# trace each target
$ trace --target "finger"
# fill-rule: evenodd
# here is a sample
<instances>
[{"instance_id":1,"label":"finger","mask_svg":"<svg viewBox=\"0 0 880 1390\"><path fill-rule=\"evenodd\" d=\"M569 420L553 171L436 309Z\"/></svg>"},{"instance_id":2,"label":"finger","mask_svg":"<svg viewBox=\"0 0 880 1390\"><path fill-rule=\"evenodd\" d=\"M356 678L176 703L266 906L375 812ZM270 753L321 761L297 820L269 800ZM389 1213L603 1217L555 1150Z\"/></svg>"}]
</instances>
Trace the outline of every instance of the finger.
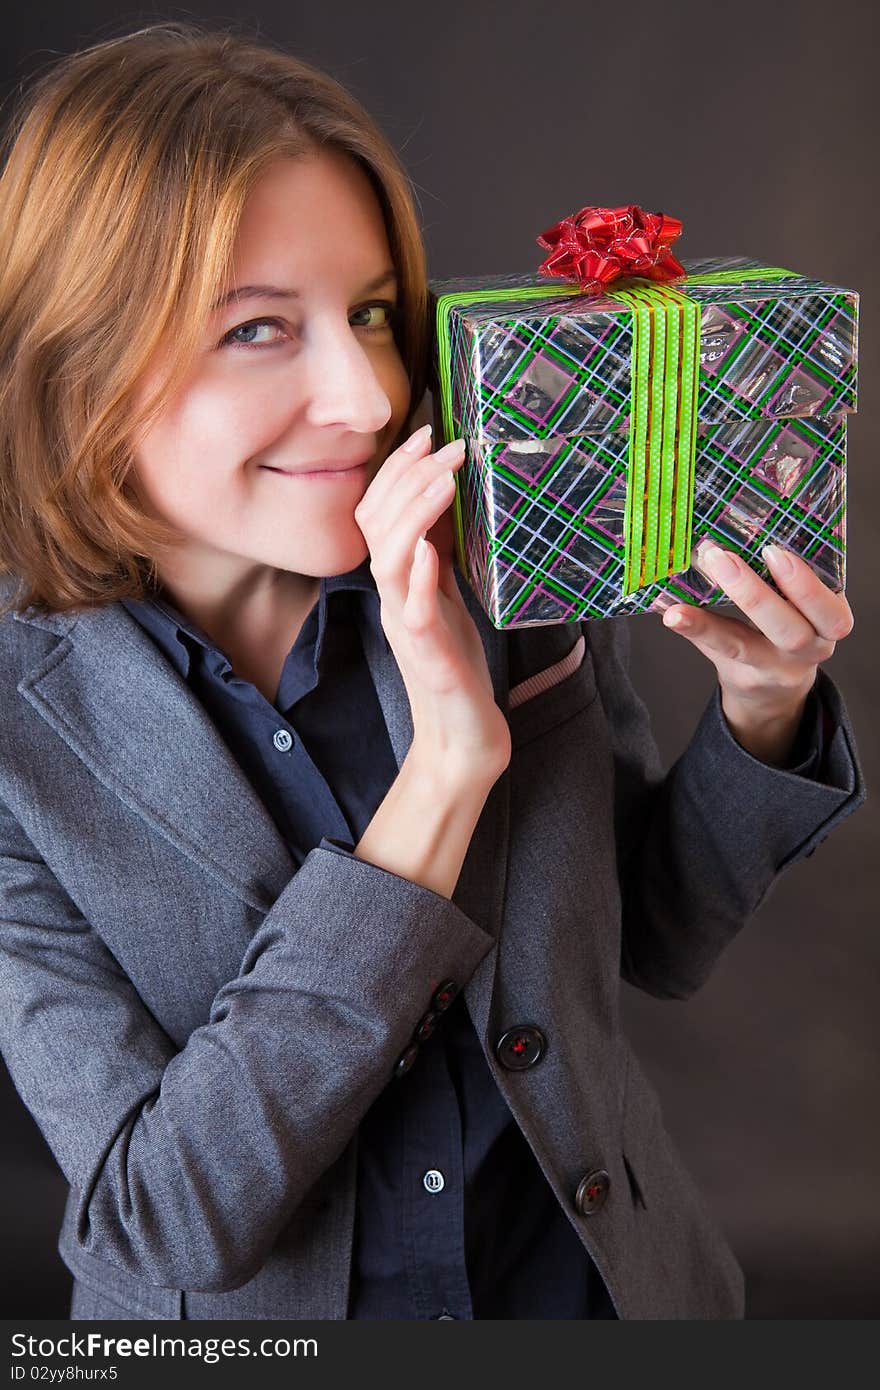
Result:
<instances>
[{"instance_id":1,"label":"finger","mask_svg":"<svg viewBox=\"0 0 880 1390\"><path fill-rule=\"evenodd\" d=\"M763 548L761 553L775 582L785 594L804 614L818 633L829 641L837 641L848 635L854 626L854 616L844 592L835 593L802 558L775 545L768 545Z\"/></svg>"},{"instance_id":2,"label":"finger","mask_svg":"<svg viewBox=\"0 0 880 1390\"><path fill-rule=\"evenodd\" d=\"M416 545L411 567L407 596L403 611L404 624L410 632L416 635L422 633L432 625L436 616L437 556L433 546L420 535Z\"/></svg>"},{"instance_id":3,"label":"finger","mask_svg":"<svg viewBox=\"0 0 880 1390\"><path fill-rule=\"evenodd\" d=\"M455 528L453 503L455 494L451 493L449 503L431 527L427 535L437 552L442 566L446 565L452 557L455 549Z\"/></svg>"},{"instance_id":4,"label":"finger","mask_svg":"<svg viewBox=\"0 0 880 1390\"><path fill-rule=\"evenodd\" d=\"M693 565L721 589L751 620L777 649L797 658L815 662L826 660L834 651L834 642L821 634L800 608L776 592L756 574L740 557L710 542L703 544L692 558Z\"/></svg>"},{"instance_id":5,"label":"finger","mask_svg":"<svg viewBox=\"0 0 880 1390\"><path fill-rule=\"evenodd\" d=\"M388 516L389 499L395 496L402 480L406 480L414 473L418 474L416 463L421 467L432 460L456 457L464 446L464 439L454 439L431 453L432 429L431 424L426 424L416 431L397 449L392 452L380 467L361 499L355 513L356 520L362 515L368 519Z\"/></svg>"},{"instance_id":6,"label":"finger","mask_svg":"<svg viewBox=\"0 0 880 1390\"><path fill-rule=\"evenodd\" d=\"M771 642L757 629L738 619L687 606L673 606L663 612L663 625L688 639L718 667L726 664L741 664L765 668L778 658L778 653Z\"/></svg>"},{"instance_id":7,"label":"finger","mask_svg":"<svg viewBox=\"0 0 880 1390\"><path fill-rule=\"evenodd\" d=\"M437 553L439 578L438 585L441 592L454 602L461 598L454 570L456 554L455 523L454 510L455 491L451 491L448 503L426 534Z\"/></svg>"},{"instance_id":8,"label":"finger","mask_svg":"<svg viewBox=\"0 0 880 1390\"><path fill-rule=\"evenodd\" d=\"M374 532L390 534L401 526L406 510L434 480L448 471L456 472L464 462L464 441L455 440L436 452L405 466L387 492L381 512L372 514L371 521ZM452 495L451 488L448 495Z\"/></svg>"},{"instance_id":9,"label":"finger","mask_svg":"<svg viewBox=\"0 0 880 1390\"><path fill-rule=\"evenodd\" d=\"M404 683L407 684L407 672L413 672L437 691L447 693L461 684L461 651L443 618L438 600L437 577L437 554L430 542L425 541L425 548L414 556L407 599L403 609L403 621L411 647L411 660L405 662Z\"/></svg>"},{"instance_id":10,"label":"finger","mask_svg":"<svg viewBox=\"0 0 880 1390\"><path fill-rule=\"evenodd\" d=\"M395 478L411 464L413 460L423 458L430 450L432 439L432 428L430 424L426 424L413 432L398 448L392 451L380 465L355 510L355 519L360 515L368 516L374 512L380 513L385 497L393 484Z\"/></svg>"},{"instance_id":11,"label":"finger","mask_svg":"<svg viewBox=\"0 0 880 1390\"><path fill-rule=\"evenodd\" d=\"M423 491L410 500L398 522L387 531L383 528L377 536L371 529L368 541L372 558L371 568L379 586L396 586L403 602L408 583L417 538L425 534L451 502L454 490L454 476L449 468L432 479L433 492Z\"/></svg>"}]
</instances>

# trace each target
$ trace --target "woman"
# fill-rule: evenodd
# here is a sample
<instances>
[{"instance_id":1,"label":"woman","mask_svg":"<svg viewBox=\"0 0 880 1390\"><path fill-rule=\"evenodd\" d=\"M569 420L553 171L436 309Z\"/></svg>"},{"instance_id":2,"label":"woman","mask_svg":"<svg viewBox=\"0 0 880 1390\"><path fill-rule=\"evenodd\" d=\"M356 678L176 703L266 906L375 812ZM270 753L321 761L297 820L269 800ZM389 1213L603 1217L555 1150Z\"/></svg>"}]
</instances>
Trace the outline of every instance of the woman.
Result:
<instances>
[{"instance_id":1,"label":"woman","mask_svg":"<svg viewBox=\"0 0 880 1390\"><path fill-rule=\"evenodd\" d=\"M0 191L0 556L6 569L0 803L0 1042L12 1077L71 1185L59 1248L74 1277L71 1318L742 1317L742 1273L664 1131L658 1103L619 1029L619 978L664 998L692 994L775 881L865 798L846 709L822 663L852 624L847 604L799 561L775 592L748 569L723 587L753 622L690 610L691 639L717 666L720 682L689 747L666 777L627 668L628 625L620 621L497 632L453 564L449 507L462 451L413 428L426 377L425 261L406 175L373 121L332 79L287 55L241 39L168 24L105 43L60 62L36 84L10 136Z\"/></svg>"}]
</instances>

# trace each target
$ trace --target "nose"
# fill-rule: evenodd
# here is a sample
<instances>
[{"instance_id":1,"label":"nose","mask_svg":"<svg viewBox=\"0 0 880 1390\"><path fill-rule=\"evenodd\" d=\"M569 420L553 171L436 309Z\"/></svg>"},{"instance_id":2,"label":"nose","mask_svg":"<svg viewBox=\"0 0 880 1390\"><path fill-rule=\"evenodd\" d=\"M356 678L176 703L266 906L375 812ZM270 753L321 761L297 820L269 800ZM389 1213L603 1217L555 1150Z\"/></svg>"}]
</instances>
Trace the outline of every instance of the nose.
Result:
<instances>
[{"instance_id":1,"label":"nose","mask_svg":"<svg viewBox=\"0 0 880 1390\"><path fill-rule=\"evenodd\" d=\"M361 433L378 433L391 417L393 406L377 376L374 365L351 325L333 326L315 334L311 347L308 375L308 420L315 427L342 426Z\"/></svg>"}]
</instances>

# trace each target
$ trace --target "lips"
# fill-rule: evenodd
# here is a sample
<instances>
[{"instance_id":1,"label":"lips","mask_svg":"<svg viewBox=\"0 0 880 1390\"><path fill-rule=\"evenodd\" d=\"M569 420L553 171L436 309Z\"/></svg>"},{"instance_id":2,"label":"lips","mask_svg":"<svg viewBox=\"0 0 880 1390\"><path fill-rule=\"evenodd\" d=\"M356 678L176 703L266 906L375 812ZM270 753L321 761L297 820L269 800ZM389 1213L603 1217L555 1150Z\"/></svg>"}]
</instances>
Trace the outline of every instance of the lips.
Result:
<instances>
[{"instance_id":1,"label":"lips","mask_svg":"<svg viewBox=\"0 0 880 1390\"><path fill-rule=\"evenodd\" d=\"M265 465L261 466L267 470L289 476L342 472L348 472L361 467L369 461L369 456L357 460L346 461L327 459L310 462L307 466L294 469L280 469Z\"/></svg>"}]
</instances>

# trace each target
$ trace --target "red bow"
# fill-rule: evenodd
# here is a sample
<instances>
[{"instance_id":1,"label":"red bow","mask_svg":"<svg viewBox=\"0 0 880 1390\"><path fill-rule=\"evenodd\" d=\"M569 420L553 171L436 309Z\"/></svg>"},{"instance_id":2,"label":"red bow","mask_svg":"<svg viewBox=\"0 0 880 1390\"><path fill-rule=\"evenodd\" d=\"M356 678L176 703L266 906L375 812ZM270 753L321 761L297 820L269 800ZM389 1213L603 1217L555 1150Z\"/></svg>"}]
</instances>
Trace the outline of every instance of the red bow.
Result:
<instances>
[{"instance_id":1,"label":"red bow","mask_svg":"<svg viewBox=\"0 0 880 1390\"><path fill-rule=\"evenodd\" d=\"M585 293L600 293L611 282L622 276L637 276L659 281L668 281L686 275L686 271L668 248L682 231L682 221L666 215L647 212L635 204L616 208L585 207L543 232L537 239L538 244L551 252L539 268L539 274L577 279Z\"/></svg>"}]
</instances>

